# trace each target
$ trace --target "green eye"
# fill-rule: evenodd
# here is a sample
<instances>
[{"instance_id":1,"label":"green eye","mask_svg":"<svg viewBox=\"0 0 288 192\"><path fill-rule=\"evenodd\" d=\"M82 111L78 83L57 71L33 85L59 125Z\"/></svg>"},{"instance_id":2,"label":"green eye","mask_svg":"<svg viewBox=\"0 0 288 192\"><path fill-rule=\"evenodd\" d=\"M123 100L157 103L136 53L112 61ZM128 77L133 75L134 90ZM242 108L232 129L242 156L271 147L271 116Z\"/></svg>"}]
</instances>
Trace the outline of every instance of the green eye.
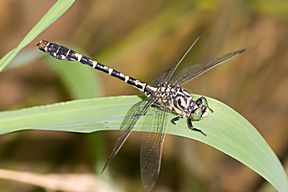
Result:
<instances>
[{"instance_id":1,"label":"green eye","mask_svg":"<svg viewBox=\"0 0 288 192\"><path fill-rule=\"evenodd\" d=\"M202 102L204 106L208 106L208 103L206 99L203 99Z\"/></svg>"},{"instance_id":2,"label":"green eye","mask_svg":"<svg viewBox=\"0 0 288 192\"><path fill-rule=\"evenodd\" d=\"M201 118L202 112L201 108L198 108L198 110L197 108L191 116L191 120L194 121L199 121Z\"/></svg>"}]
</instances>

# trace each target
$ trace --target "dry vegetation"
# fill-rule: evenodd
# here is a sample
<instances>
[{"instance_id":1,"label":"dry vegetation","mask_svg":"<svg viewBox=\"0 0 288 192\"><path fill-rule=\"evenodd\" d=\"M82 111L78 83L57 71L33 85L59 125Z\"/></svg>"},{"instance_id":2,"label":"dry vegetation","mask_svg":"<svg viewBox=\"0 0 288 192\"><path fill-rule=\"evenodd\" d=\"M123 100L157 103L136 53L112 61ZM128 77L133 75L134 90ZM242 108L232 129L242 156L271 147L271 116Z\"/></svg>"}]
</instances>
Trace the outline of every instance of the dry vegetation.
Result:
<instances>
[{"instance_id":1,"label":"dry vegetation","mask_svg":"<svg viewBox=\"0 0 288 192\"><path fill-rule=\"evenodd\" d=\"M218 1L185 1L145 1L129 0L125 1L107 0L87 0L77 2L53 25L39 37L49 40L72 45L80 50L84 50L92 57L130 75L146 81L173 64L197 35L202 32L200 42L191 55L191 61L195 62L212 58L223 53L241 48L247 48L246 52L238 58L204 75L186 86L192 93L200 93L217 99L231 106L253 123L282 161L287 161L288 142L287 138L288 132L288 43L287 39L288 29L288 3L284 1ZM0 155L1 167L13 170L39 173L68 174L73 173L85 180L84 175L95 171L111 148L116 135L99 133L90 136L68 133L33 131L0 136ZM203 144L171 136L166 140L163 159L163 167L157 187L157 191L217 191L255 191L263 187L264 180L247 168L229 157ZM23 65L3 72L0 78L0 109L6 110L51 103L72 99L65 87L53 70L41 60L34 60ZM0 34L1 42L0 51L2 56L20 41L27 32L52 5L52 1L11 1L0 1ZM127 144L122 153L113 164L111 171L116 178L117 185L132 191L140 190L138 155L138 133ZM123 83L104 75L94 72L100 77L103 90L99 90L103 96L131 94L137 94L137 92ZM0 180L0 190L29 192L45 190L31 185L3 180ZM3 171L0 177L9 179L9 172ZM106 136L106 141L94 141L102 137ZM35 49L33 44L26 50ZM31 179L25 182L34 184ZM95 175L95 183L99 181ZM47 181L52 178L47 175Z\"/></svg>"}]
</instances>

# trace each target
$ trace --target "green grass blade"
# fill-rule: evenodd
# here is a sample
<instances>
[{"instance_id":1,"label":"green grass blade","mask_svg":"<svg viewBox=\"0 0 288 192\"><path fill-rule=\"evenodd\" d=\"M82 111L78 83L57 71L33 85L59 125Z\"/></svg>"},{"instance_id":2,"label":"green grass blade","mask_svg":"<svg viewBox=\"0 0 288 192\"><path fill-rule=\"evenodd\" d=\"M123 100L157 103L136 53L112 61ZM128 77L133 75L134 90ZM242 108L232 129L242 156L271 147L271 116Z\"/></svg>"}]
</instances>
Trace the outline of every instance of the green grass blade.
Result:
<instances>
[{"instance_id":1,"label":"green grass blade","mask_svg":"<svg viewBox=\"0 0 288 192\"><path fill-rule=\"evenodd\" d=\"M52 7L45 15L33 28L24 38L20 44L14 49L13 49L3 57L0 61L0 71L2 71L14 58L19 52L33 40L43 31L48 27L55 21L73 4L74 0L58 0Z\"/></svg>"},{"instance_id":2,"label":"green grass blade","mask_svg":"<svg viewBox=\"0 0 288 192\"><path fill-rule=\"evenodd\" d=\"M168 124L167 133L198 140L211 146L225 153L241 162L249 167L259 174L272 184L278 191L282 192L287 191L288 187L287 177L281 164L271 149L262 137L257 131L246 119L229 107L222 103L214 99L208 98L209 103L214 112L202 121L195 122L194 126L203 130L207 135L207 137L188 129L184 120L180 121L177 125ZM94 131L113 130L118 130L125 114L131 106L140 99L134 96L120 96L118 97L112 97L82 100L77 100L69 102L6 112L0 113L0 134L23 130L50 130L89 133ZM134 128L138 131L146 131L145 126L141 127L141 121Z\"/></svg>"}]
</instances>

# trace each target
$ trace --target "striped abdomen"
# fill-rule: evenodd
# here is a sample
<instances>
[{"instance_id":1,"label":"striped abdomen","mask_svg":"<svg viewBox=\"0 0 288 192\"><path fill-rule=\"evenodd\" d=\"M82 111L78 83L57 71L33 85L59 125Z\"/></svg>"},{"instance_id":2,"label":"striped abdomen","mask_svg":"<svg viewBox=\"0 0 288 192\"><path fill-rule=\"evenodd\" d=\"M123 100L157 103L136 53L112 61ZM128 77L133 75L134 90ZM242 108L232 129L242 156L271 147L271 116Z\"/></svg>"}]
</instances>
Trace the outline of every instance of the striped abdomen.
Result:
<instances>
[{"instance_id":1,"label":"striped abdomen","mask_svg":"<svg viewBox=\"0 0 288 192\"><path fill-rule=\"evenodd\" d=\"M47 52L52 56L58 59L72 61L77 61L81 63L89 66L99 70L119 79L133 86L142 92L149 95L147 92L146 88L148 88L146 84L140 81L135 79L132 77L127 76L122 73L118 71L108 67L101 63L93 60L74 51L63 46L43 40L41 40L37 45L40 50L44 52Z\"/></svg>"}]
</instances>

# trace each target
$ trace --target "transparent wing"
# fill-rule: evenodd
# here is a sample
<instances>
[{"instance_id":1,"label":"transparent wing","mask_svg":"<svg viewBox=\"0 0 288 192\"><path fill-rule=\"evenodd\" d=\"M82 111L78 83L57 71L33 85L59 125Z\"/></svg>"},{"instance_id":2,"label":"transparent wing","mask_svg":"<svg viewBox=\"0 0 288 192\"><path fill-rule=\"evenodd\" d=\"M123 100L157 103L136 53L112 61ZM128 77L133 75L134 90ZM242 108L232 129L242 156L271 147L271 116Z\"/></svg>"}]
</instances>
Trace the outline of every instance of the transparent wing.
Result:
<instances>
[{"instance_id":1,"label":"transparent wing","mask_svg":"<svg viewBox=\"0 0 288 192\"><path fill-rule=\"evenodd\" d=\"M166 128L166 118L167 114L163 111L153 107L151 107L146 117L143 125L152 132L145 132L142 139L140 157L141 173L141 177L144 188L146 192L150 192L155 184L157 180L160 170L161 159L162 149L164 141Z\"/></svg>"},{"instance_id":2,"label":"transparent wing","mask_svg":"<svg viewBox=\"0 0 288 192\"><path fill-rule=\"evenodd\" d=\"M130 108L125 117L121 125L120 130L122 130L119 137L117 139L111 154L110 155L107 160L101 172L103 172L106 168L111 162L114 158L130 134L137 121L138 121L140 117L145 115L149 108L152 104L153 102L154 101L149 98L146 98L146 99L139 102L135 104Z\"/></svg>"},{"instance_id":3,"label":"transparent wing","mask_svg":"<svg viewBox=\"0 0 288 192\"><path fill-rule=\"evenodd\" d=\"M195 45L198 41L200 38L200 34L192 43L182 57L180 58L176 64L175 64L169 69L158 77L152 81L151 85L154 86L159 84L163 82L168 82L175 71L180 64L190 51Z\"/></svg>"},{"instance_id":4,"label":"transparent wing","mask_svg":"<svg viewBox=\"0 0 288 192\"><path fill-rule=\"evenodd\" d=\"M226 54L215 59L206 63L199 64L195 64L183 69L182 71L181 71L171 79L171 83L174 84L182 85L182 84L186 83L211 69L217 65L222 63L240 54L246 50L244 49L240 49L242 50L239 50Z\"/></svg>"}]
</instances>

